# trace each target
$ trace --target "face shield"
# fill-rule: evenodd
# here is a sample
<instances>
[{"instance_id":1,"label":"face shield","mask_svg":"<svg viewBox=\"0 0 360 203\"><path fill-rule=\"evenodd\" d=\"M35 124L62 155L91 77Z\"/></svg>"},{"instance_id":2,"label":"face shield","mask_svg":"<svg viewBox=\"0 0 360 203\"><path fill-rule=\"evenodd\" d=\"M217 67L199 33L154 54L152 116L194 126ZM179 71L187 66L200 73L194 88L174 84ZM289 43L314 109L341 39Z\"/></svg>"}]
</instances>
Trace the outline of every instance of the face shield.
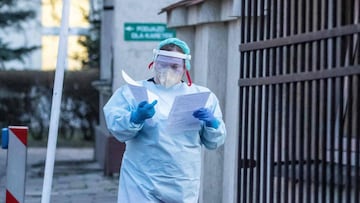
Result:
<instances>
[{"instance_id":1,"label":"face shield","mask_svg":"<svg viewBox=\"0 0 360 203\"><path fill-rule=\"evenodd\" d=\"M180 58L173 57L169 56L159 55L155 58L154 64L155 76L155 81L160 84L167 88L171 87L181 82L182 77L185 71L184 64L184 60Z\"/></svg>"},{"instance_id":2,"label":"face shield","mask_svg":"<svg viewBox=\"0 0 360 203\"><path fill-rule=\"evenodd\" d=\"M179 61L180 58L183 64L184 69L185 67L184 71L186 75L189 87L192 83L189 71L190 69L190 61L191 59L190 50L186 43L176 38L170 38L163 41L159 44L158 49L154 49L153 51L154 55L153 60L148 66L149 69L155 65L155 62L158 57L161 56L158 60L159 67L158 68L162 65L160 61L161 61L166 59L161 57L163 57L174 58L178 61ZM184 53L182 53L174 51L169 51L161 50L161 47L165 46L167 44L174 44L182 49ZM159 82L155 76L155 81L160 84L160 80ZM180 83L182 76L181 74L181 78L179 80ZM180 62L175 62L175 63L179 63Z\"/></svg>"}]
</instances>

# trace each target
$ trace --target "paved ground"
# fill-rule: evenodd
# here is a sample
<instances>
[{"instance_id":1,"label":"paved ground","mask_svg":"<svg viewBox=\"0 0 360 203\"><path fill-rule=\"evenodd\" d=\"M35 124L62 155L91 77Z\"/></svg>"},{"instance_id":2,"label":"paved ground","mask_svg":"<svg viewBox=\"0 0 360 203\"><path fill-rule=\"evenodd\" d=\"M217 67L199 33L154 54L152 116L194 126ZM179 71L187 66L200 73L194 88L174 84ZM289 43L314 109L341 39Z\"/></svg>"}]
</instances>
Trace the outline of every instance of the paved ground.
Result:
<instances>
[{"instance_id":1,"label":"paved ground","mask_svg":"<svg viewBox=\"0 0 360 203\"><path fill-rule=\"evenodd\" d=\"M51 200L52 203L99 203L109 203L116 202L118 183L118 175L116 174L111 177L105 177L98 163L94 159L94 150L91 148L58 148L56 154L56 161L54 171L53 185L52 189ZM41 200L46 152L46 148L28 148L27 171L25 203L39 203ZM5 202L6 174L6 150L0 148L0 202Z\"/></svg>"}]
</instances>

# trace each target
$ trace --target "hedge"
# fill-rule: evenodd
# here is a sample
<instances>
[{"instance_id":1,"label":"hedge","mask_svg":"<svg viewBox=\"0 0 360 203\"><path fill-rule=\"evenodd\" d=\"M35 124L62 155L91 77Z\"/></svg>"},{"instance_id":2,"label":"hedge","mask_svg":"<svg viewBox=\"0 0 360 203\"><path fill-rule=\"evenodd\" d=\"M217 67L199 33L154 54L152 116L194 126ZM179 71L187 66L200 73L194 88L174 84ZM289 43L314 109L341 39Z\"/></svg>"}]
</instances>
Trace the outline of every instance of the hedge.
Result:
<instances>
[{"instance_id":1,"label":"hedge","mask_svg":"<svg viewBox=\"0 0 360 203\"><path fill-rule=\"evenodd\" d=\"M46 141L49 126L55 71L0 71L0 125L2 128L11 125L29 126L30 140ZM99 106L98 91L90 84L94 81L99 79L99 70L86 70L84 71L66 71L64 77L64 82L61 106L61 110L59 128L59 138L69 141L74 140L92 141L94 138L94 128L97 124L98 120Z\"/></svg>"}]
</instances>

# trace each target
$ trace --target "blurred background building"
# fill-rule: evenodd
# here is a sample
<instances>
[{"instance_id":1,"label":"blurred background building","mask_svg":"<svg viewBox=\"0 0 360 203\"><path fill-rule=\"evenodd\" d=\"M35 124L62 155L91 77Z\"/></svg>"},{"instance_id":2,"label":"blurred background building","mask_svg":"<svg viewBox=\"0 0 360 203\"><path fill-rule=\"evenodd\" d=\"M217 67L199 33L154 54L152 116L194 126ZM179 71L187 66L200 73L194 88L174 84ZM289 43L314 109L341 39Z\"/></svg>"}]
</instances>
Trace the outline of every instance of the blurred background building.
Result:
<instances>
[{"instance_id":1,"label":"blurred background building","mask_svg":"<svg viewBox=\"0 0 360 203\"><path fill-rule=\"evenodd\" d=\"M204 150L202 186L200 201L205 203L258 202L309 202L313 199L325 202L360 202L360 178L359 100L359 46L359 0L286 1L264 0L255 1L241 0L160 0L153 1L135 0L71 0L71 6L67 70L79 70L85 67L95 67L99 73L89 86L97 88L96 121L93 127L95 156L107 176L119 171L124 144L116 141L106 129L102 108L114 91L125 83L121 76L121 70L125 70L135 81L153 76L147 67L152 58L152 51L163 37L175 36L187 42L192 52L192 68L190 72L194 83L208 87L218 96L227 126L228 135L224 146L215 151ZM0 38L15 46L41 46L21 61L0 62L7 70L16 69L53 70L56 64L57 46L60 22L61 0L38 0L34 1L18 0L17 8L32 8L36 14L32 21L27 21L20 30L6 28L0 30ZM70 92L80 95L79 85L84 74L75 75L76 83L70 87ZM8 98L8 90L1 90L0 99ZM0 106L0 120L9 113ZM98 49L87 45L96 40L100 41ZM0 88L4 86L2 83L9 73L0 79ZM0 12L6 11L7 7L1 7ZM93 99L84 103L95 103ZM98 60L98 64L89 64Z\"/></svg>"},{"instance_id":2,"label":"blurred background building","mask_svg":"<svg viewBox=\"0 0 360 203\"><path fill-rule=\"evenodd\" d=\"M29 20L21 22L21 26L8 27L0 30L0 37L2 37L4 42L8 43L12 47L21 47L38 46L39 48L25 56L23 62L16 60L9 61L4 64L4 68L7 70L13 69L18 70L30 69L31 70L54 70L56 65L61 18L62 6L62 0L36 0L32 1L18 0L14 6L8 7L3 7L2 10L8 9L21 11L26 10L34 11L35 17ZM79 70L82 68L81 59L88 57L87 49L78 42L82 40L90 34L91 24L91 19L98 19L100 15L100 11L102 3L100 0L79 0L75 1L71 1L70 9L69 24L68 55L66 68L69 70Z\"/></svg>"}]
</instances>

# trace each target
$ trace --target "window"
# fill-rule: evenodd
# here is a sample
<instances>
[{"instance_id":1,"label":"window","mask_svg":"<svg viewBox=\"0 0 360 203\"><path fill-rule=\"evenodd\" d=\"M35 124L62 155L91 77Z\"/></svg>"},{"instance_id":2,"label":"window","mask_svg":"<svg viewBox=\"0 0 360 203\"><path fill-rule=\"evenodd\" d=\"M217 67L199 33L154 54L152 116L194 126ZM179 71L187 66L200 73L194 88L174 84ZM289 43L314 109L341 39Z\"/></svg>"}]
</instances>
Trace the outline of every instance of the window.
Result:
<instances>
[{"instance_id":1,"label":"window","mask_svg":"<svg viewBox=\"0 0 360 203\"><path fill-rule=\"evenodd\" d=\"M61 21L62 5L62 0L42 0L42 24L43 28L42 35L42 70L52 70L56 68L57 55L58 49L58 45ZM68 47L67 70L77 70L81 69L81 62L73 58L73 56L78 55L87 55L86 51L77 41L82 37L88 33L89 23L85 16L88 16L89 12L89 7L90 5L89 0L78 0L74 1L70 1L69 32Z\"/></svg>"}]
</instances>

